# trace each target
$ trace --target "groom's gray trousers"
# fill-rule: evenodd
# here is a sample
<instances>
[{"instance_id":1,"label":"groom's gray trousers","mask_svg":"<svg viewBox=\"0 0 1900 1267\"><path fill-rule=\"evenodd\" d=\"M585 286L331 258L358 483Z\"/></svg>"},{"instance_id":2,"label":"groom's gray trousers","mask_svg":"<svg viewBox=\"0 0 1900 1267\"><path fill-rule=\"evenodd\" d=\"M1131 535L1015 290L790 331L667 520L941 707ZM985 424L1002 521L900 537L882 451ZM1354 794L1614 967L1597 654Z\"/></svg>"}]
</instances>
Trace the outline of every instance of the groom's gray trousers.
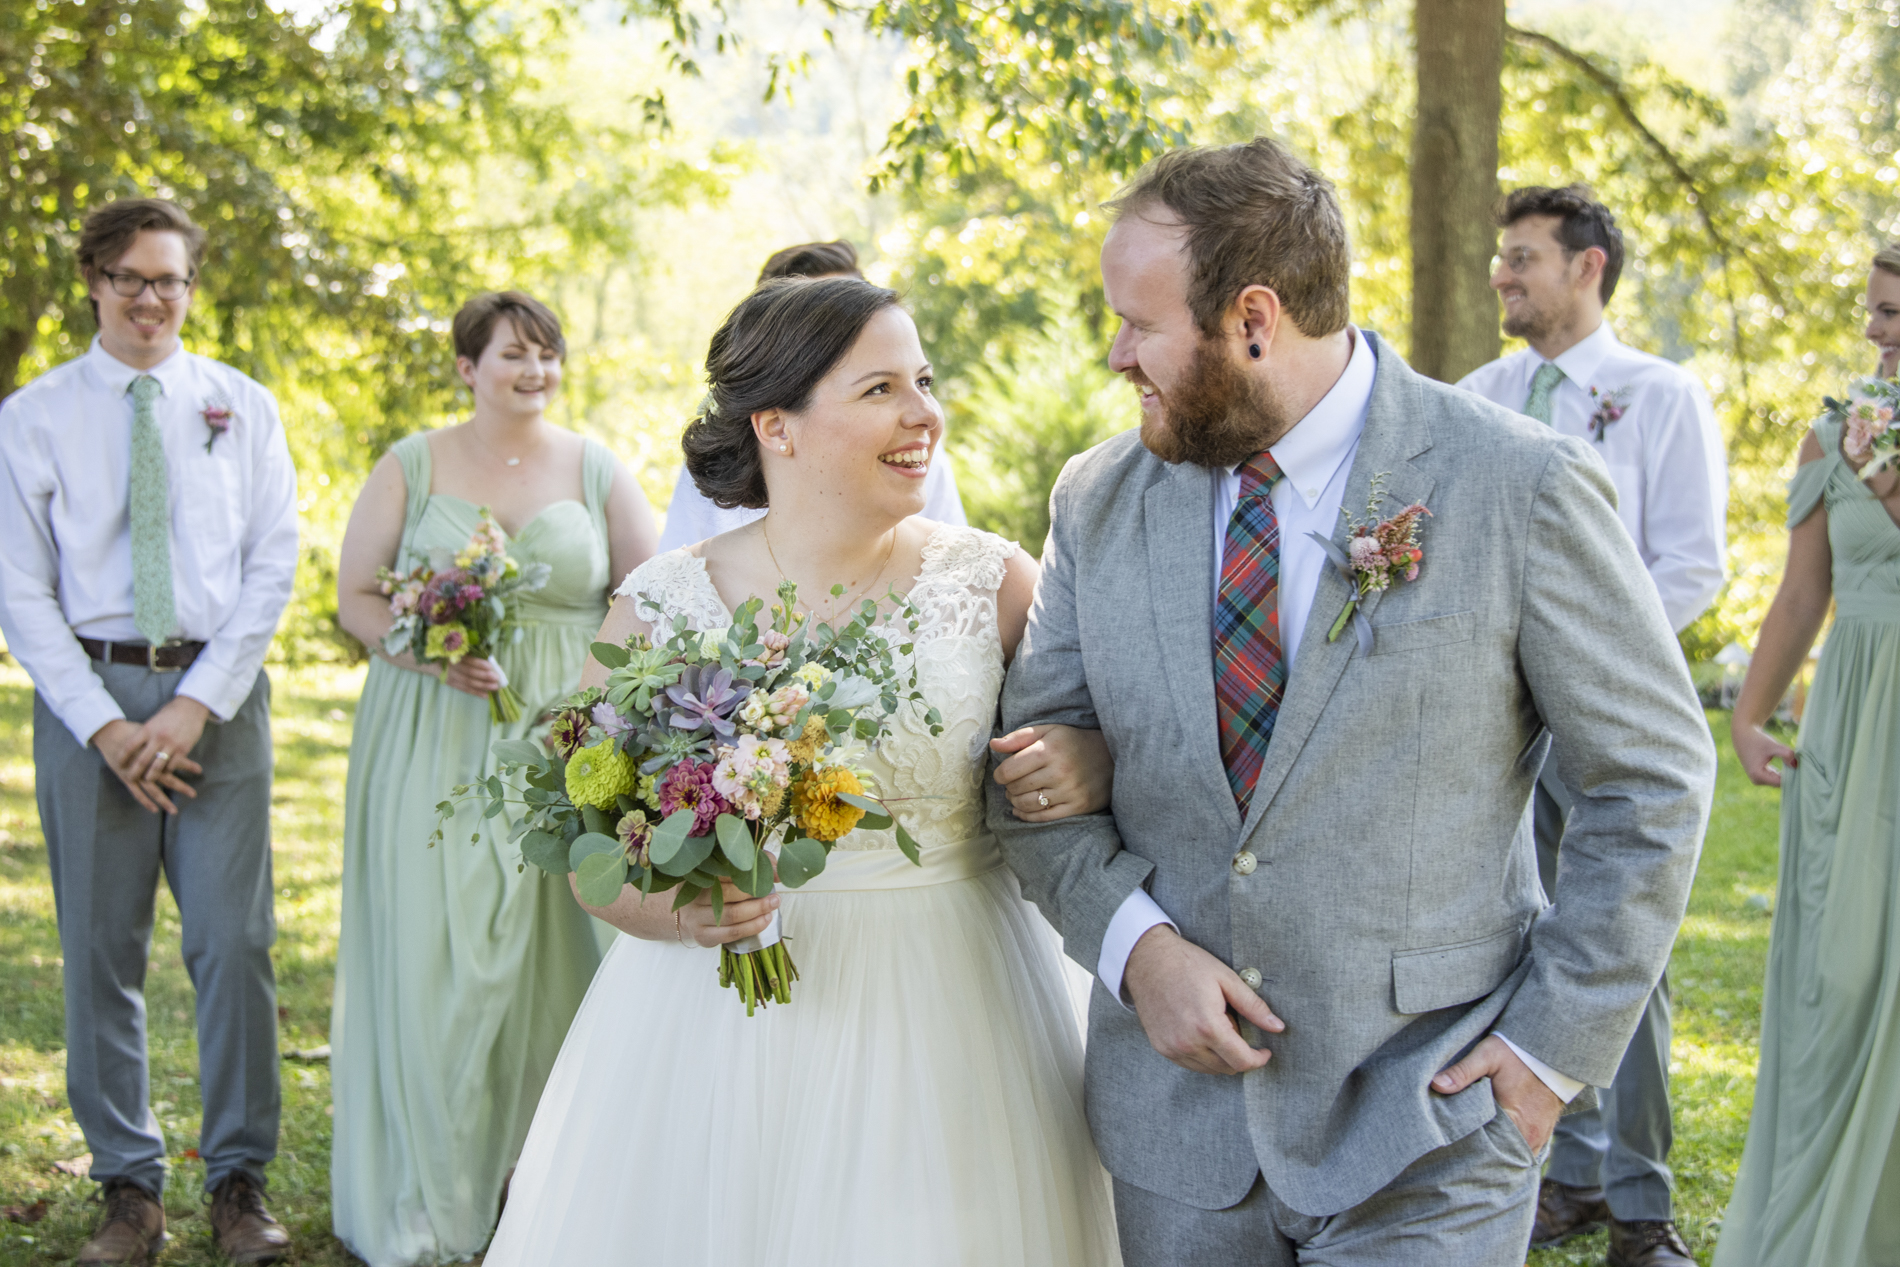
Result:
<instances>
[{"instance_id":1,"label":"groom's gray trousers","mask_svg":"<svg viewBox=\"0 0 1900 1267\"><path fill-rule=\"evenodd\" d=\"M247 700L230 720L208 724L190 757L204 767L194 799L172 794L178 815L155 814L139 806L95 748L82 746L37 695L33 712L37 803L49 856L64 964L68 1100L92 1152L94 1179L126 1178L159 1193L165 1180L166 1142L149 1105L145 982L158 878L163 873L181 914L183 962L196 990L198 1053L203 1116L199 1145L208 1190L240 1170L262 1186L264 1166L275 1154L280 1107L276 1003L270 949L274 939L269 819L272 762L268 678L261 672ZM143 722L171 699L183 674L95 661L92 666L130 721Z\"/></svg>"},{"instance_id":2,"label":"groom's gray trousers","mask_svg":"<svg viewBox=\"0 0 1900 1267\"><path fill-rule=\"evenodd\" d=\"M1384 1188L1359 1205L1325 1218L1300 1214L1275 1196L1260 1176L1241 1203L1223 1210L1206 1210L1180 1203L1116 1179L1114 1189L1124 1267L1416 1267L1421 1264L1457 1264L1461 1267L1519 1267L1534 1217L1540 1158L1534 1157L1520 1132L1501 1109L1488 1123L1450 1144L1419 1157Z\"/></svg>"},{"instance_id":3,"label":"groom's gray trousers","mask_svg":"<svg viewBox=\"0 0 1900 1267\"><path fill-rule=\"evenodd\" d=\"M1674 1138L1668 1082L1673 1019L1665 970L1642 1013L1634 1035L1609 1087L1597 1091L1598 1106L1560 1117L1553 1139L1548 1177L1573 1187L1602 1187L1613 1217L1622 1221L1671 1219L1673 1175L1666 1161ZM1534 824L1540 874L1546 893L1555 893L1559 850L1572 797L1547 763L1534 792Z\"/></svg>"}]
</instances>

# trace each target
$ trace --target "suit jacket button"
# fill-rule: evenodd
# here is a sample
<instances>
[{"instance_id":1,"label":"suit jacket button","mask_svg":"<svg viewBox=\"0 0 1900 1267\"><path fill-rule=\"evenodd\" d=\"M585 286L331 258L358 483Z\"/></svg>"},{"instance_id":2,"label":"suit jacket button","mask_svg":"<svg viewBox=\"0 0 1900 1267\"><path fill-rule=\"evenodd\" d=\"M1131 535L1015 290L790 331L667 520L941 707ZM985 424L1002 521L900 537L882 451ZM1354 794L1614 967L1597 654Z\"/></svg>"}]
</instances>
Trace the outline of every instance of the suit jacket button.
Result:
<instances>
[{"instance_id":1,"label":"suit jacket button","mask_svg":"<svg viewBox=\"0 0 1900 1267\"><path fill-rule=\"evenodd\" d=\"M1255 968L1250 967L1240 970L1239 975L1243 982L1249 989L1258 990L1263 982L1262 974Z\"/></svg>"},{"instance_id":2,"label":"suit jacket button","mask_svg":"<svg viewBox=\"0 0 1900 1267\"><path fill-rule=\"evenodd\" d=\"M1238 875L1243 877L1251 875L1257 867L1257 858L1251 851L1242 850L1233 857L1232 864L1232 869Z\"/></svg>"}]
</instances>

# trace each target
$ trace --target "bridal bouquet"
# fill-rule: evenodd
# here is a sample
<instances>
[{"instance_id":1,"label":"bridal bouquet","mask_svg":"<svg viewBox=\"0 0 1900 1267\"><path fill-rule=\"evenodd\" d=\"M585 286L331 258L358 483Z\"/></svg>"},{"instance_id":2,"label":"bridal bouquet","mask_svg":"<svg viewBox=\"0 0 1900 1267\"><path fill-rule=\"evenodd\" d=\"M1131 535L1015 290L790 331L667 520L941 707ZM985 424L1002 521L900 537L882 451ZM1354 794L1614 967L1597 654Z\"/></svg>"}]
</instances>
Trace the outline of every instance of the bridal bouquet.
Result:
<instances>
[{"instance_id":1,"label":"bridal bouquet","mask_svg":"<svg viewBox=\"0 0 1900 1267\"><path fill-rule=\"evenodd\" d=\"M884 623L870 600L839 630L794 615L795 586L785 584L764 628L758 622L763 600L750 598L723 632L697 633L680 618L662 642L638 634L622 646L595 643L592 655L610 671L605 687L583 689L559 705L543 746L506 740L493 748L502 773L519 780L520 797L500 774L456 789L437 809L446 821L460 798L478 798L491 819L512 802L524 808L512 831L527 862L559 876L572 871L583 902L609 906L630 882L646 894L676 889L675 912L707 893L717 919L723 910L722 880L753 897L765 897L779 881L795 889L823 870L834 842L855 828L895 831L898 847L920 865L918 845L893 816L861 762L905 703L923 704L933 733L941 733L940 716L918 695L911 642L892 640L917 630L917 612L901 597L895 619ZM747 1009L787 1001L796 972L775 917L764 933L721 947L720 984L737 989Z\"/></svg>"},{"instance_id":2,"label":"bridal bouquet","mask_svg":"<svg viewBox=\"0 0 1900 1267\"><path fill-rule=\"evenodd\" d=\"M1846 400L1824 398L1824 417L1842 427L1842 449L1851 460L1869 459L1859 472L1860 479L1866 480L1893 464L1900 453L1900 433L1894 426L1896 410L1900 408L1900 383L1874 376L1851 380Z\"/></svg>"},{"instance_id":3,"label":"bridal bouquet","mask_svg":"<svg viewBox=\"0 0 1900 1267\"><path fill-rule=\"evenodd\" d=\"M381 641L385 651L392 656L411 653L417 662L452 666L470 654L492 659L497 650L520 636L520 626L511 618L510 599L542 589L547 583L552 568L545 562L523 567L506 553L504 533L484 506L479 527L461 552L435 551L428 562L403 575L386 568L377 572L382 592L387 595L394 622ZM521 716L522 701L503 676L503 686L488 696L490 716L497 723L514 722Z\"/></svg>"}]
</instances>

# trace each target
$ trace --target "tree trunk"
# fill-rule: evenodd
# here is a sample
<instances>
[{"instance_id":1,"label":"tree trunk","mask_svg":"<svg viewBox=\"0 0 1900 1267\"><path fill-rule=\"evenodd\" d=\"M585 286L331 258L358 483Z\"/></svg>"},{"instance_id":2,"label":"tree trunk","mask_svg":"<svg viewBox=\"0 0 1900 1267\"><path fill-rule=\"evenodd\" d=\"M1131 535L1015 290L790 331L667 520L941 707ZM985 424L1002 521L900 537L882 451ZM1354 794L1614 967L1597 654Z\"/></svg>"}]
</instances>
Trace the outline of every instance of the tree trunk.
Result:
<instances>
[{"instance_id":1,"label":"tree trunk","mask_svg":"<svg viewBox=\"0 0 1900 1267\"><path fill-rule=\"evenodd\" d=\"M1487 281L1497 241L1493 215L1498 196L1497 171L1505 0L1415 0L1417 103L1411 175L1412 208L1410 226L1413 269L1411 364L1422 373L1452 382L1500 354L1499 307Z\"/></svg>"},{"instance_id":2,"label":"tree trunk","mask_svg":"<svg viewBox=\"0 0 1900 1267\"><path fill-rule=\"evenodd\" d=\"M4 399L18 387L17 376L20 363L31 346L35 330L32 322L18 327L0 328L0 401Z\"/></svg>"}]
</instances>

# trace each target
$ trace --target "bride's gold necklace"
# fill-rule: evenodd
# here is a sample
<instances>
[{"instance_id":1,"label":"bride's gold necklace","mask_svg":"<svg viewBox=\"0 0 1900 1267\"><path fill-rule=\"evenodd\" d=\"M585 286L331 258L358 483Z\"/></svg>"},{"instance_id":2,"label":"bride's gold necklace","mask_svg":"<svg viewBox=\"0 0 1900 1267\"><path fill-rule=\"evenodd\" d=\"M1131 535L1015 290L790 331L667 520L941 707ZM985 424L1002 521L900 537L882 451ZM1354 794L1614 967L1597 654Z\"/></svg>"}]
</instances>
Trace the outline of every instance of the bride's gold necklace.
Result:
<instances>
[{"instance_id":1,"label":"bride's gold necklace","mask_svg":"<svg viewBox=\"0 0 1900 1267\"><path fill-rule=\"evenodd\" d=\"M835 609L828 604L822 615L816 606L808 602L804 605L815 618L827 623L834 619L837 610L849 611L852 601L868 592L883 575L894 553L897 531L893 528L887 552L877 571L866 585L843 598L841 606ZM761 534L770 557L783 582L792 583L776 556L772 546L766 520L760 522Z\"/></svg>"}]
</instances>

